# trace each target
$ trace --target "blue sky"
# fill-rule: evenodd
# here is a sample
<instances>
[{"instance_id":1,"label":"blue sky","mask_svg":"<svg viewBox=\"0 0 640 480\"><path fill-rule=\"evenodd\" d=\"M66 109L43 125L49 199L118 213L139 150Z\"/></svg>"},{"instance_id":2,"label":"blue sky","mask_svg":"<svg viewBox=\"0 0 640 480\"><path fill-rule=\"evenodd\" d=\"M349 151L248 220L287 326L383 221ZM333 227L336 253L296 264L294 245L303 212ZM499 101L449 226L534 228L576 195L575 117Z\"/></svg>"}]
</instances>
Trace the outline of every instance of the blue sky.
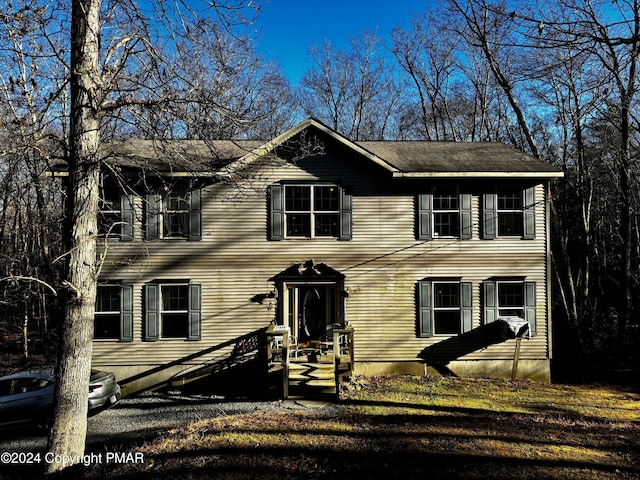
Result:
<instances>
[{"instance_id":1,"label":"blue sky","mask_svg":"<svg viewBox=\"0 0 640 480\"><path fill-rule=\"evenodd\" d=\"M319 1L298 0L263 0L257 28L260 33L258 40L259 51L268 59L274 59L279 62L286 76L294 83L299 80L307 65L309 45L320 44L327 38L337 49L347 45L352 37L358 37L364 30L377 31L380 38L387 39L393 27L408 25L411 13L423 11L428 2L424 0L328 0Z\"/></svg>"}]
</instances>

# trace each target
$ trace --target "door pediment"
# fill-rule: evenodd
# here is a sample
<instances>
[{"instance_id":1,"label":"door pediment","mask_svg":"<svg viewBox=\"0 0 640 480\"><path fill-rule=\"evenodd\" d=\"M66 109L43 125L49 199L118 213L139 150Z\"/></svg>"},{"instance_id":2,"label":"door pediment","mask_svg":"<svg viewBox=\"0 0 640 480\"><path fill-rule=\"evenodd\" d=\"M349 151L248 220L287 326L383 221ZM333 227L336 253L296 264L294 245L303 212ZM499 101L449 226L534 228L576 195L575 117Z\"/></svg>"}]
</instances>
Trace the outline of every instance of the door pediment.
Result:
<instances>
[{"instance_id":1,"label":"door pediment","mask_svg":"<svg viewBox=\"0 0 640 480\"><path fill-rule=\"evenodd\" d=\"M345 275L323 263L316 264L312 258L304 263L299 263L292 265L276 275L269 279L270 281L281 282L305 282L317 280L339 282L345 280Z\"/></svg>"}]
</instances>

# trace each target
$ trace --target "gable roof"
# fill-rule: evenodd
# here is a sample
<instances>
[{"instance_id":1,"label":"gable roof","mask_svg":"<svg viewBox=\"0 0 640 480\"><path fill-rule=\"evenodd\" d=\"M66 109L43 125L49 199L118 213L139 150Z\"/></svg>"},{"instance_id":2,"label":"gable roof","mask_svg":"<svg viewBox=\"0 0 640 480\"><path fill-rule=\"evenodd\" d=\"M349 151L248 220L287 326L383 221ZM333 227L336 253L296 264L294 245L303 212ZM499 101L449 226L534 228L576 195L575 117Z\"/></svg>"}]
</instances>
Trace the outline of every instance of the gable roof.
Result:
<instances>
[{"instance_id":1,"label":"gable roof","mask_svg":"<svg viewBox=\"0 0 640 480\"><path fill-rule=\"evenodd\" d=\"M342 145L390 173L395 178L476 177L527 177L544 178L563 177L562 171L534 157L501 143L483 142L384 141L369 141L353 142L316 119L308 118L280 135L266 142L255 140L133 140L103 145L103 154L111 166L126 170L148 169L160 175L173 176L191 175L229 177L251 164L262 160L306 130L311 130ZM65 171L67 166L52 169L52 174Z\"/></svg>"},{"instance_id":2,"label":"gable roof","mask_svg":"<svg viewBox=\"0 0 640 480\"><path fill-rule=\"evenodd\" d=\"M557 168L507 145L495 142L444 142L422 141L369 141L353 142L317 120L309 118L238 160L238 164L252 161L274 150L306 129L312 128L331 138L362 155L367 159L390 172L393 177L403 178L450 177L512 177L516 176L545 178L562 177L564 173ZM231 166L232 171L236 166Z\"/></svg>"}]
</instances>

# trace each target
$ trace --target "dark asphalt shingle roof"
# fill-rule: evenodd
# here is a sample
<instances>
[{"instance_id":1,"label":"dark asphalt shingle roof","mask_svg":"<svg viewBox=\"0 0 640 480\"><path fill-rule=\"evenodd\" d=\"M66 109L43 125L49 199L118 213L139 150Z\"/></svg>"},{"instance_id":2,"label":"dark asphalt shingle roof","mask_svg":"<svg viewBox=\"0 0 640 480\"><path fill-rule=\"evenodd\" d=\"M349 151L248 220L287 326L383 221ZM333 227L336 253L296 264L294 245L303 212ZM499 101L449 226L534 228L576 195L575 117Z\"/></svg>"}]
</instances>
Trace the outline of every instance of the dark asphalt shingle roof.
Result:
<instances>
[{"instance_id":1,"label":"dark asphalt shingle roof","mask_svg":"<svg viewBox=\"0 0 640 480\"><path fill-rule=\"evenodd\" d=\"M356 142L360 146L389 163L403 173L424 172L558 172L556 168L516 149L500 143L480 142L443 142L421 141L371 141L369 142Z\"/></svg>"},{"instance_id":2,"label":"dark asphalt shingle roof","mask_svg":"<svg viewBox=\"0 0 640 480\"><path fill-rule=\"evenodd\" d=\"M227 169L231 171L241 163L258 159L273 147L277 149L286 144L304 130L311 129L322 138L332 138L398 176L460 175L503 176L511 174L547 177L561 176L562 172L555 167L502 143L482 142L387 141L373 141L351 142L315 119L307 119L274 139L268 144L261 140L215 140L211 141L191 140L133 140L107 144L102 147L108 161L112 166L126 170L146 169L158 172L190 172L211 173ZM289 147L285 147L280 153L285 153Z\"/></svg>"},{"instance_id":3,"label":"dark asphalt shingle roof","mask_svg":"<svg viewBox=\"0 0 640 480\"><path fill-rule=\"evenodd\" d=\"M533 157L501 143L477 142L386 141L365 141L355 143L402 173L449 172L484 172L488 173L509 172L553 173L558 172L556 168ZM263 144L263 141L169 141L159 142L148 140L137 140L110 144L104 148L109 151L111 164L126 168L147 168L159 171L213 171L242 157Z\"/></svg>"},{"instance_id":4,"label":"dark asphalt shingle roof","mask_svg":"<svg viewBox=\"0 0 640 480\"><path fill-rule=\"evenodd\" d=\"M164 172L169 171L211 172L244 156L264 143L260 141L237 141L221 140L209 141L187 140L166 141L142 140L130 140L132 141L110 143L104 146L103 150L107 156L107 161L112 165L124 168L138 169L143 168Z\"/></svg>"}]
</instances>

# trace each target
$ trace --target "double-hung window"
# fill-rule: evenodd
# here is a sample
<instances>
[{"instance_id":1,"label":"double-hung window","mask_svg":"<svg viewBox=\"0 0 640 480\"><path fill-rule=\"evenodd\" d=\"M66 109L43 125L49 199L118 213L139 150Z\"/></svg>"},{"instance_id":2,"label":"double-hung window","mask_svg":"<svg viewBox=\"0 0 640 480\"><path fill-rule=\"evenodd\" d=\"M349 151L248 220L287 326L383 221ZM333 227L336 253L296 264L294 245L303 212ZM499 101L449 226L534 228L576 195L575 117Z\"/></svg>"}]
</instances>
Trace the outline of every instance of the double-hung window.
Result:
<instances>
[{"instance_id":1,"label":"double-hung window","mask_svg":"<svg viewBox=\"0 0 640 480\"><path fill-rule=\"evenodd\" d=\"M160 286L160 292L161 296L160 305L160 315L161 319L160 328L160 332L161 338L186 338L188 335L188 316L189 312L188 303L188 284L169 284Z\"/></svg>"},{"instance_id":2,"label":"double-hung window","mask_svg":"<svg viewBox=\"0 0 640 480\"><path fill-rule=\"evenodd\" d=\"M146 240L165 239L201 240L201 189L191 189L186 186L174 185L166 193L146 195L146 223L145 236Z\"/></svg>"},{"instance_id":3,"label":"double-hung window","mask_svg":"<svg viewBox=\"0 0 640 480\"><path fill-rule=\"evenodd\" d=\"M458 280L438 279L426 279L418 282L418 332L420 337L428 337L436 335L456 335L470 330L472 322L472 284L468 282L462 282Z\"/></svg>"},{"instance_id":4,"label":"double-hung window","mask_svg":"<svg viewBox=\"0 0 640 480\"><path fill-rule=\"evenodd\" d=\"M121 217L120 192L115 189L108 189L101 192L99 201L98 230L100 235L108 237L117 237L120 235L121 227L120 221Z\"/></svg>"},{"instance_id":5,"label":"double-hung window","mask_svg":"<svg viewBox=\"0 0 640 480\"><path fill-rule=\"evenodd\" d=\"M97 290L94 319L94 339L99 340L107 340L132 341L133 310L132 301L133 288L129 285L109 284L103 285L98 285Z\"/></svg>"},{"instance_id":6,"label":"double-hung window","mask_svg":"<svg viewBox=\"0 0 640 480\"><path fill-rule=\"evenodd\" d=\"M188 238L189 234L189 224L190 204L188 194L179 192L173 192L162 198L162 215L161 219L162 227L162 238Z\"/></svg>"},{"instance_id":7,"label":"double-hung window","mask_svg":"<svg viewBox=\"0 0 640 480\"><path fill-rule=\"evenodd\" d=\"M98 231L101 236L123 240L131 240L133 236L133 221L134 219L133 200L131 195L124 194L116 185L110 184L101 186L99 202L98 223Z\"/></svg>"},{"instance_id":8,"label":"double-hung window","mask_svg":"<svg viewBox=\"0 0 640 480\"><path fill-rule=\"evenodd\" d=\"M418 205L417 220L417 237L421 240L430 240L434 238L449 237L464 239L470 239L472 234L471 194L465 193L460 193L456 185L437 185L430 188L429 193L419 194L417 200Z\"/></svg>"},{"instance_id":9,"label":"double-hung window","mask_svg":"<svg viewBox=\"0 0 640 480\"><path fill-rule=\"evenodd\" d=\"M336 186L328 185L285 185L285 220L287 237L337 237L339 233L339 205L340 199L339 190Z\"/></svg>"},{"instance_id":10,"label":"double-hung window","mask_svg":"<svg viewBox=\"0 0 640 480\"><path fill-rule=\"evenodd\" d=\"M521 188L512 186L502 186L497 188L497 228L499 236L522 236L523 232L523 197Z\"/></svg>"},{"instance_id":11,"label":"double-hung window","mask_svg":"<svg viewBox=\"0 0 640 480\"><path fill-rule=\"evenodd\" d=\"M494 239L498 237L519 237L525 239L535 239L535 187L524 187L515 185L497 185L495 192L485 193L483 197L483 239Z\"/></svg>"},{"instance_id":12,"label":"double-hung window","mask_svg":"<svg viewBox=\"0 0 640 480\"><path fill-rule=\"evenodd\" d=\"M515 278L498 278L485 281L483 285L484 291L484 322L489 323L501 317L518 317L526 320L529 322L531 334L535 335L537 331L536 318L536 283Z\"/></svg>"},{"instance_id":13,"label":"double-hung window","mask_svg":"<svg viewBox=\"0 0 640 480\"><path fill-rule=\"evenodd\" d=\"M433 187L433 237L456 237L460 234L459 225L459 195L456 187L447 186Z\"/></svg>"},{"instance_id":14,"label":"double-hung window","mask_svg":"<svg viewBox=\"0 0 640 480\"><path fill-rule=\"evenodd\" d=\"M351 195L347 194L343 188L333 184L273 184L269 190L270 224L269 231L271 240L275 240L303 238L332 238L347 240L351 238Z\"/></svg>"},{"instance_id":15,"label":"double-hung window","mask_svg":"<svg viewBox=\"0 0 640 480\"><path fill-rule=\"evenodd\" d=\"M201 335L201 285L184 282L160 282L145 285L144 292L145 319L144 326L144 341L156 341L162 339L176 339L199 340Z\"/></svg>"}]
</instances>

